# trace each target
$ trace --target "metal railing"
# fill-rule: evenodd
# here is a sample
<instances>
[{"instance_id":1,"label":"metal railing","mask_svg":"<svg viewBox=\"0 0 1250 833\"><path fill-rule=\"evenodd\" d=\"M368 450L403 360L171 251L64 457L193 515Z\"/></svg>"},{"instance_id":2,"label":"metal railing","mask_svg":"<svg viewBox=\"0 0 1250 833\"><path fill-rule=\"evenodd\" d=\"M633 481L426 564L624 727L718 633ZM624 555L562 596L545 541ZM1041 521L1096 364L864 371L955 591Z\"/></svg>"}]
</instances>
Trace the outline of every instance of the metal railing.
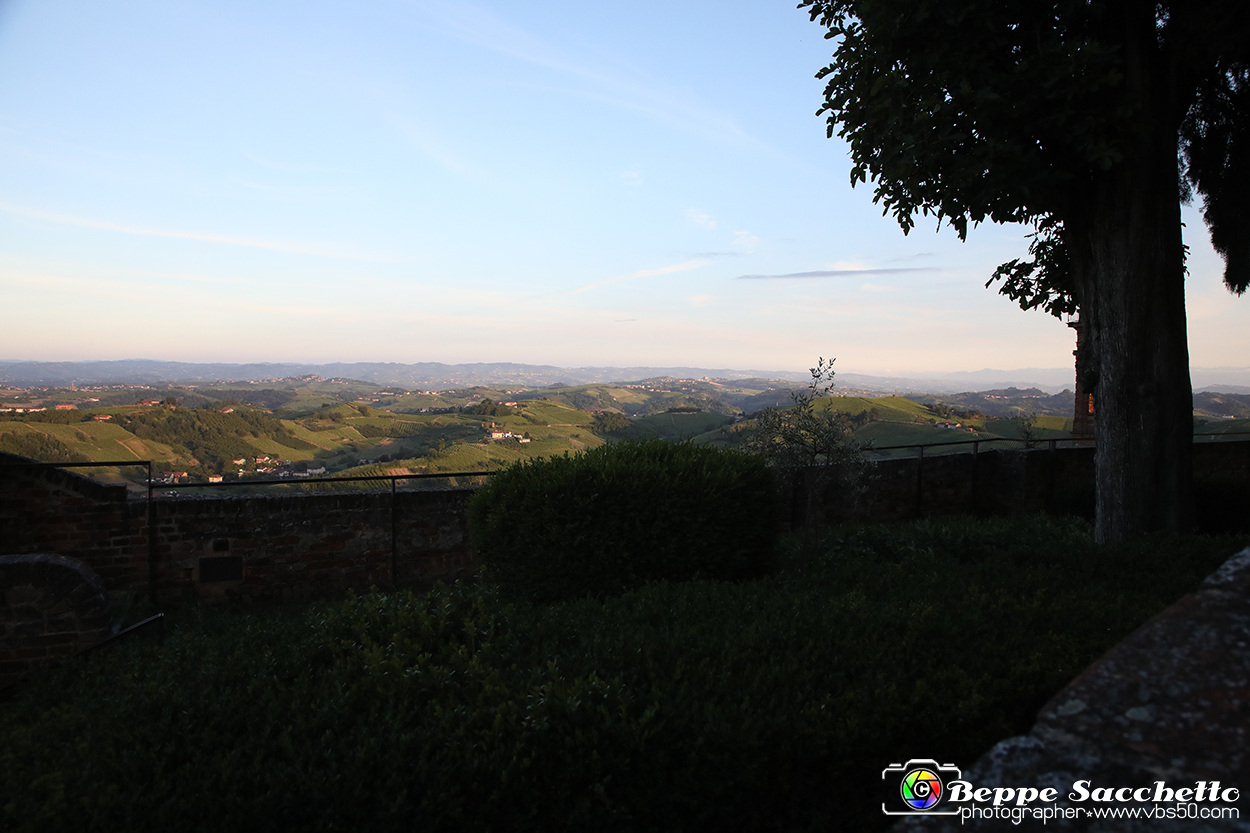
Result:
<instances>
[{"instance_id":1,"label":"metal railing","mask_svg":"<svg viewBox=\"0 0 1250 833\"><path fill-rule=\"evenodd\" d=\"M965 446L972 446L971 453L978 454L981 445L996 443L1009 443L1016 447L1026 450L1033 450L1039 448L1044 444L1050 450L1060 447L1059 442L1072 446L1080 443L1091 444L1093 442L1065 438L1061 439L1036 439L1030 440L995 437L969 440L954 440L947 442L882 446L873 445L864 449L866 453L901 450L917 449L919 458L924 459L926 449L932 449ZM949 453L968 453L960 451L953 451ZM906 459L901 456L893 459Z\"/></svg>"},{"instance_id":2,"label":"metal railing","mask_svg":"<svg viewBox=\"0 0 1250 833\"><path fill-rule=\"evenodd\" d=\"M1054 497L1056 471L1054 452L1060 448L1095 447L1094 438L1056 438L1034 439L993 437L987 438L923 444L909 444L886 446L871 446L864 449L867 454L883 451L901 451L916 449L918 454L911 456L879 455L876 461L917 459L915 475L915 507L918 512L924 508L926 449L972 446L971 452L973 456L970 478L972 493L976 494L978 486L978 453L982 444L1001 443L1012 443L1014 447L1024 451L1046 450L1050 452L1046 486L1047 502ZM1233 441L1247 441L1250 437L1250 432L1194 433L1193 438L1195 443L1214 442L1224 438L1239 438ZM967 452L955 450L946 452L944 456L951 456Z\"/></svg>"},{"instance_id":3,"label":"metal railing","mask_svg":"<svg viewBox=\"0 0 1250 833\"><path fill-rule=\"evenodd\" d=\"M427 472L396 475L371 475L290 479L240 480L187 483L154 483L152 475L152 460L110 461L62 463L0 463L0 467L47 468L90 468L143 466L146 470L146 508L148 537L149 593L154 601L157 587L156 526L154 516L154 491L172 489L207 489L261 486L302 486L308 484L343 484L357 482L389 482L389 509L391 533L389 564L390 579L394 582L397 572L398 533L396 510L396 494L399 481L472 477L489 477L499 470L459 472ZM933 443L865 447L867 453L916 449L920 464L917 471L917 486L918 500L922 488L923 466L927 449L972 446L971 453L977 456L981 446L996 443L1011 443L1025 450L1037 450L1044 448L1051 452L1061 447L1092 446L1094 440L1065 438L1023 439L993 437ZM1194 442L1212 442L1231 437L1250 437L1250 432L1194 433ZM908 457L882 457L881 459L912 459Z\"/></svg>"},{"instance_id":4,"label":"metal railing","mask_svg":"<svg viewBox=\"0 0 1250 833\"><path fill-rule=\"evenodd\" d=\"M0 463L1 468L54 468L59 469L80 468L125 467L143 466L146 470L146 509L147 523L148 589L151 600L156 601L158 562L156 555L156 530L153 491L169 489L207 489L249 486L300 486L313 483L390 482L389 508L391 535L389 562L389 571L392 584L397 574L398 535L396 509L396 497L398 481L491 476L497 471L445 472L430 472L395 475L376 475L316 478L251 480L187 483L154 483L152 476L152 460L55 463ZM130 484L115 484L125 486Z\"/></svg>"},{"instance_id":5,"label":"metal railing","mask_svg":"<svg viewBox=\"0 0 1250 833\"><path fill-rule=\"evenodd\" d=\"M1031 439L998 437L990 437L970 440L953 440L948 442L903 444L886 446L871 446L864 449L866 453L913 449L917 449L919 457L923 459L925 455L925 449L932 449L972 445L971 453L977 454L981 445L995 443L1008 443L1023 450L1037 450L1043 448L1053 451L1059 448L1084 447L1092 447L1096 444L1093 438L1035 438ZM1194 443L1213 442L1229 437L1250 437L1250 431L1238 432L1213 432L1195 433L1193 437ZM956 451L949 453L968 453Z\"/></svg>"},{"instance_id":6,"label":"metal railing","mask_svg":"<svg viewBox=\"0 0 1250 833\"><path fill-rule=\"evenodd\" d=\"M475 472L432 472L398 475L367 475L340 477L301 478L294 481L286 479L248 480L223 481L214 483L195 483L161 484L160 489L172 488L176 489L282 485L287 486L301 486L314 483L376 482L389 481L390 552L388 569L392 584L396 581L397 571L398 534L396 508L397 482L410 480L489 476L496 471L479 471ZM152 497L153 486L149 481L148 500L150 505Z\"/></svg>"}]
</instances>

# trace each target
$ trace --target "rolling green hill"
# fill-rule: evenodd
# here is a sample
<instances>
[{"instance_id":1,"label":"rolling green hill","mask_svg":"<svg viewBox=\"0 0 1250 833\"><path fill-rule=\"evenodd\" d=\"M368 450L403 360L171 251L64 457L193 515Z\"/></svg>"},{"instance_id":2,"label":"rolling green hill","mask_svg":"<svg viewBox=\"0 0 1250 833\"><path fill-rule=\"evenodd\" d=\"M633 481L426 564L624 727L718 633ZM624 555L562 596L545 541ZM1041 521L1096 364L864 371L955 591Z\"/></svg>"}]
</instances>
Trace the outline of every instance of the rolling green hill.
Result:
<instances>
[{"instance_id":1,"label":"rolling green hill","mask_svg":"<svg viewBox=\"0 0 1250 833\"><path fill-rule=\"evenodd\" d=\"M987 439L995 435L984 432L972 432L944 429L928 424L923 424L880 421L871 422L855 431L854 436L856 440L881 448L893 446L934 445L946 442L956 444L979 439ZM958 445L927 448L925 453L946 453L967 450L966 446ZM913 456L917 453L913 448L880 452L880 456Z\"/></svg>"},{"instance_id":2,"label":"rolling green hill","mask_svg":"<svg viewBox=\"0 0 1250 833\"><path fill-rule=\"evenodd\" d=\"M1070 439L1073 422L1073 418L1068 417L1037 415L1033 434L1038 439ZM998 419L990 419L985 422L986 430L1004 437L1015 438L1020 438L1020 423L1014 420Z\"/></svg>"},{"instance_id":3,"label":"rolling green hill","mask_svg":"<svg viewBox=\"0 0 1250 833\"><path fill-rule=\"evenodd\" d=\"M1250 432L1250 419L1220 419L1220 420L1203 423L1195 426L1195 434L1204 435L1214 435L1246 432Z\"/></svg>"},{"instance_id":4,"label":"rolling green hill","mask_svg":"<svg viewBox=\"0 0 1250 833\"><path fill-rule=\"evenodd\" d=\"M869 414L873 421L910 423L920 421L928 421L935 418L935 414L923 405L901 396L891 396L876 398L830 396L817 399L815 403L817 410L834 410L854 415Z\"/></svg>"},{"instance_id":5,"label":"rolling green hill","mask_svg":"<svg viewBox=\"0 0 1250 833\"><path fill-rule=\"evenodd\" d=\"M613 438L641 438L654 436L667 440L677 440L697 437L717 430L733 423L733 417L717 413L697 412L693 413L663 413L638 418L634 420L629 430L613 433Z\"/></svg>"},{"instance_id":6,"label":"rolling green hill","mask_svg":"<svg viewBox=\"0 0 1250 833\"><path fill-rule=\"evenodd\" d=\"M355 380L303 377L248 385L238 382L189 388L142 387L89 391L63 389L9 393L15 405L76 403L81 410L0 414L0 449L45 460L152 459L160 470L187 470L194 477L264 469L268 476L324 466L330 473L498 468L518 459L574 452L618 439L650 436L727 447L739 445L755 423L740 416L771 406L790 407L793 384L775 380L645 379L637 382L558 385L522 390L480 385L436 392L408 391ZM1010 389L949 397L827 396L816 400L816 407L846 413L855 420L857 438L881 446L952 443L976 438L1019 438L1020 423L1006 417L1025 414L1035 405L1062 411L1059 400L1034 390ZM1213 433L1250 429L1250 420L1218 419L1243 406L1233 395L1203 395L1212 421L1196 430ZM1071 428L1070 410L1038 417L1033 431L1036 439L1065 438ZM627 425L604 437L591 432L596 416L629 417ZM139 406L133 402L169 396L183 403L179 407ZM976 433L938 428L934 423L950 421L975 429ZM512 408L496 408L483 401L519 403ZM111 420L96 422L92 415L109 412ZM515 435L491 439L491 430ZM984 408L978 415L961 408L975 406ZM697 412L669 412L689 407Z\"/></svg>"}]
</instances>

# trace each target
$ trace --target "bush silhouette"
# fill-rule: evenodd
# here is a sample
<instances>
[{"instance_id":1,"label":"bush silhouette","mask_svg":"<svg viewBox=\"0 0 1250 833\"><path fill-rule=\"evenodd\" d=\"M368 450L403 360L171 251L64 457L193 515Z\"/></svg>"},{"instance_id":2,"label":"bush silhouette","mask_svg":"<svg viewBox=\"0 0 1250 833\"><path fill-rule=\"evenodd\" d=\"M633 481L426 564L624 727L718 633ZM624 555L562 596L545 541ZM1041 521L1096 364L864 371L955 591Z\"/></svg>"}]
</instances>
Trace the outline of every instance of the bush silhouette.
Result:
<instances>
[{"instance_id":1,"label":"bush silhouette","mask_svg":"<svg viewBox=\"0 0 1250 833\"><path fill-rule=\"evenodd\" d=\"M777 533L778 501L773 475L760 459L728 451L652 439L608 444L580 455L524 460L496 475L474 497L469 506L470 535L486 578L536 601L615 594L651 581L677 581L701 578L732 580L761 576L772 567Z\"/></svg>"}]
</instances>

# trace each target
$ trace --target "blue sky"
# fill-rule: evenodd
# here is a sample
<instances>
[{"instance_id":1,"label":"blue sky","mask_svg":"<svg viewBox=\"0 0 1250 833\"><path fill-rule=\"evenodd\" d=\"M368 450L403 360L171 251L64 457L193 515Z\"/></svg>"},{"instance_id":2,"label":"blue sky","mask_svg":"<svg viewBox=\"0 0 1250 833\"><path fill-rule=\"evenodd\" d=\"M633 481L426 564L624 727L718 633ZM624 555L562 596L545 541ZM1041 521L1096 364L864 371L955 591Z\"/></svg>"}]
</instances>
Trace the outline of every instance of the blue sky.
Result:
<instances>
[{"instance_id":1,"label":"blue sky","mask_svg":"<svg viewBox=\"0 0 1250 833\"><path fill-rule=\"evenodd\" d=\"M870 187L849 188L846 146L825 137L817 72L832 51L819 28L789 2L574 3L372 2L0 1L0 358L44 360L147 358L187 361L507 361L563 365L654 365L799 370L833 354L840 372L874 373L1068 366L1072 332L1045 314L1024 312L983 285L996 265L1026 252L1023 228L985 226L961 244L952 230L923 223L907 237L872 203ZM1250 352L1250 302L1227 294L1198 213L1188 210L1190 343L1194 366L1245 366Z\"/></svg>"}]
</instances>

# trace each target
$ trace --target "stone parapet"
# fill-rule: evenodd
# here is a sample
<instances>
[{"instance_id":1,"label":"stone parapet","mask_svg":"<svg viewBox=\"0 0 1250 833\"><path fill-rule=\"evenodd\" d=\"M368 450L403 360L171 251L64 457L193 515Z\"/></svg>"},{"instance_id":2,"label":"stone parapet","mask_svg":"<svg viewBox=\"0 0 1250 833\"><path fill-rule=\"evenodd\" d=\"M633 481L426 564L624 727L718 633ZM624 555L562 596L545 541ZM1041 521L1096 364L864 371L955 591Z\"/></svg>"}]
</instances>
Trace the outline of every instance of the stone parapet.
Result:
<instances>
[{"instance_id":1,"label":"stone parapet","mask_svg":"<svg viewBox=\"0 0 1250 833\"><path fill-rule=\"evenodd\" d=\"M975 788L1018 787L1053 788L1058 794L1057 807L1070 808L1075 818L1024 819L1024 829L1103 831L1250 831L1245 811L1250 808L1250 610L1250 551L1250 547L1229 559L1196 590L1150 620L1078 676L1043 707L1030 734L1003 740L962 774ZM1238 809L1241 819L1171 818L1093 818L1085 811L1097 807L1151 810L1176 806L1176 801L1159 804L1132 801L1104 803L1069 800L1074 783L1084 780L1093 788L1154 787L1157 781L1174 790L1219 782L1219 789L1237 788L1237 801L1193 801L1194 811L1228 806ZM1004 818L912 817L897 824L896 831L936 831L1020 829Z\"/></svg>"}]
</instances>

